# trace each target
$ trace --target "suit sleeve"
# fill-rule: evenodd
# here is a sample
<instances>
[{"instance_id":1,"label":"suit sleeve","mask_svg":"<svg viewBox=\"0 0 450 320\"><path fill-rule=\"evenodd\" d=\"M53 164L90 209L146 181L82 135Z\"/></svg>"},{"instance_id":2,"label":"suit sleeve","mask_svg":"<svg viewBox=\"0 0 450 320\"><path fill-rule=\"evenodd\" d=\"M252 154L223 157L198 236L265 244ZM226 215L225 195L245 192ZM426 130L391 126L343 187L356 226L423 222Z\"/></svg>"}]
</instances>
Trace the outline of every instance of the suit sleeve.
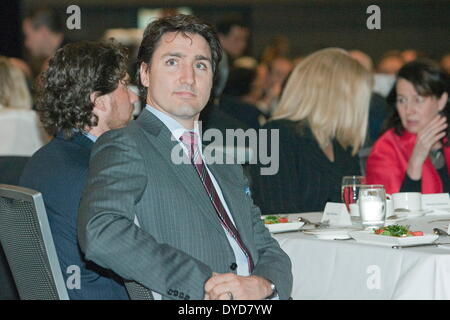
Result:
<instances>
[{"instance_id":1,"label":"suit sleeve","mask_svg":"<svg viewBox=\"0 0 450 320\"><path fill-rule=\"evenodd\" d=\"M373 147L367 161L366 170L366 179L369 184L381 184L385 186L386 192L390 194L399 192L401 188L403 181L405 178L406 170L399 159L395 142L385 136L382 136Z\"/></svg>"},{"instance_id":2,"label":"suit sleeve","mask_svg":"<svg viewBox=\"0 0 450 320\"><path fill-rule=\"evenodd\" d=\"M115 130L103 134L94 146L91 157L88 181L80 204L78 220L78 235L81 249L85 252L86 258L93 261L99 265L112 270L125 279L133 280L165 296L169 290L182 292L191 299L199 300L204 298L204 283L212 274L211 268L202 262L175 248L165 244L160 244L148 233L134 224L135 212L135 204L139 201L146 189L147 184L154 183L148 180L143 159L136 142L136 138L130 135L129 131Z\"/></svg>"},{"instance_id":3,"label":"suit sleeve","mask_svg":"<svg viewBox=\"0 0 450 320\"><path fill-rule=\"evenodd\" d=\"M291 267L291 262L289 256L282 250L277 241L273 238L261 219L261 210L254 204L250 195L247 195L247 199L250 203L251 207L251 215L254 241L258 250L258 256L259 258L252 273L254 275L260 276L274 283L276 287L280 299L288 299L291 294L293 282ZM248 182L244 175L242 175L244 185L248 186Z\"/></svg>"}]
</instances>

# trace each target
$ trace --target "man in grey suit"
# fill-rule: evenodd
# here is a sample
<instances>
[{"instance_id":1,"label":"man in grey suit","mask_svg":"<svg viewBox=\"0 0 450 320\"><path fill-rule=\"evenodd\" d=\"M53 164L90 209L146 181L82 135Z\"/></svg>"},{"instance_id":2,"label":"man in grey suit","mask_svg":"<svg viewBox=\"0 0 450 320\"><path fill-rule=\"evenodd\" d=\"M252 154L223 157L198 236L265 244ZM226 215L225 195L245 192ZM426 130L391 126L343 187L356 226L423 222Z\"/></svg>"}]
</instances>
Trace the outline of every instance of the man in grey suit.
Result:
<instances>
[{"instance_id":1,"label":"man in grey suit","mask_svg":"<svg viewBox=\"0 0 450 320\"><path fill-rule=\"evenodd\" d=\"M155 298L174 299L289 299L292 287L291 261L265 227L260 218L260 212L249 195L247 182L239 165L210 163L202 151L201 133L196 120L210 98L214 74L219 61L221 49L216 34L211 27L192 16L179 15L155 20L146 28L138 55L139 74L138 78L141 94L146 97L147 105L137 120L126 128L109 131L100 137L93 149L90 164L88 185L84 193L79 211L78 229L80 245L89 260L112 270L124 278L135 281L152 290ZM180 153L183 161L178 161Z\"/></svg>"}]
</instances>

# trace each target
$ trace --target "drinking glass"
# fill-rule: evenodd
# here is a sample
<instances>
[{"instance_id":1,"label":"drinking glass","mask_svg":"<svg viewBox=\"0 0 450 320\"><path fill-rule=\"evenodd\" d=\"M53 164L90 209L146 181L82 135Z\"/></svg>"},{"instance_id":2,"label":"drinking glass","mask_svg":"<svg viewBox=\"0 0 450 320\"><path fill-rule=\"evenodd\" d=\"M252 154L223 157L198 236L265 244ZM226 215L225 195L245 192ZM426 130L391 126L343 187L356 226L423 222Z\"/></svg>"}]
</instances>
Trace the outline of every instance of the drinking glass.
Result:
<instances>
[{"instance_id":1,"label":"drinking glass","mask_svg":"<svg viewBox=\"0 0 450 320\"><path fill-rule=\"evenodd\" d=\"M360 187L358 200L362 226L366 229L376 229L381 227L385 225L386 209L386 193L383 185L365 185Z\"/></svg>"},{"instance_id":2,"label":"drinking glass","mask_svg":"<svg viewBox=\"0 0 450 320\"><path fill-rule=\"evenodd\" d=\"M361 186L366 184L366 178L363 176L345 176L342 178L341 191L341 196L342 200L346 205L348 212L352 214L352 209L350 205L355 204L356 206L358 200L359 190Z\"/></svg>"}]
</instances>

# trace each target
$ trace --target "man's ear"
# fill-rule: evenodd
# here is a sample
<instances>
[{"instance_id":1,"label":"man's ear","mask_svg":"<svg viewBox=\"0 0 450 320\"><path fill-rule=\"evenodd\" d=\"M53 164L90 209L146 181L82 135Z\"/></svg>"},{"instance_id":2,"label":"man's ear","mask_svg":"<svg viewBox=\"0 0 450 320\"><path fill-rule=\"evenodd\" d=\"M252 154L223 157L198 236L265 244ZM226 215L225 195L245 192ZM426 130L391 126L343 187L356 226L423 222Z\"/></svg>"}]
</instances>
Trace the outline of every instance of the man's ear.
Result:
<instances>
[{"instance_id":1,"label":"man's ear","mask_svg":"<svg viewBox=\"0 0 450 320\"><path fill-rule=\"evenodd\" d=\"M149 76L148 78L149 65L143 62L142 62L140 66L140 70L139 74L141 83L143 86L148 88L149 86Z\"/></svg>"},{"instance_id":2,"label":"man's ear","mask_svg":"<svg viewBox=\"0 0 450 320\"><path fill-rule=\"evenodd\" d=\"M442 111L445 107L446 103L447 105L448 100L449 96L448 98L448 93L446 92L444 92L441 96L438 101L438 107L439 111Z\"/></svg>"},{"instance_id":3,"label":"man's ear","mask_svg":"<svg viewBox=\"0 0 450 320\"><path fill-rule=\"evenodd\" d=\"M98 109L102 111L106 111L105 99L105 95L100 95L100 93L99 91L95 91L90 94L90 100L94 105L94 109Z\"/></svg>"}]
</instances>

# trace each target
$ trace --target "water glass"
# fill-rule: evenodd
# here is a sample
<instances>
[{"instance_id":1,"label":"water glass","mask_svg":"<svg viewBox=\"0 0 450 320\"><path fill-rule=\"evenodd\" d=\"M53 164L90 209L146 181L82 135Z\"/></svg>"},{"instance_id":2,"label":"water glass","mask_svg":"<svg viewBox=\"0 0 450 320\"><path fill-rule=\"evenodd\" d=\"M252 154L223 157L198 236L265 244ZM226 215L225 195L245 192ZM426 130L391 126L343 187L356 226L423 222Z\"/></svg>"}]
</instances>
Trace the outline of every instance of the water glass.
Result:
<instances>
[{"instance_id":1,"label":"water glass","mask_svg":"<svg viewBox=\"0 0 450 320\"><path fill-rule=\"evenodd\" d=\"M386 193L383 185L365 185L360 188L358 201L359 203L359 210L361 218L361 223L365 229L376 229L381 227L385 225L386 211Z\"/></svg>"}]
</instances>

